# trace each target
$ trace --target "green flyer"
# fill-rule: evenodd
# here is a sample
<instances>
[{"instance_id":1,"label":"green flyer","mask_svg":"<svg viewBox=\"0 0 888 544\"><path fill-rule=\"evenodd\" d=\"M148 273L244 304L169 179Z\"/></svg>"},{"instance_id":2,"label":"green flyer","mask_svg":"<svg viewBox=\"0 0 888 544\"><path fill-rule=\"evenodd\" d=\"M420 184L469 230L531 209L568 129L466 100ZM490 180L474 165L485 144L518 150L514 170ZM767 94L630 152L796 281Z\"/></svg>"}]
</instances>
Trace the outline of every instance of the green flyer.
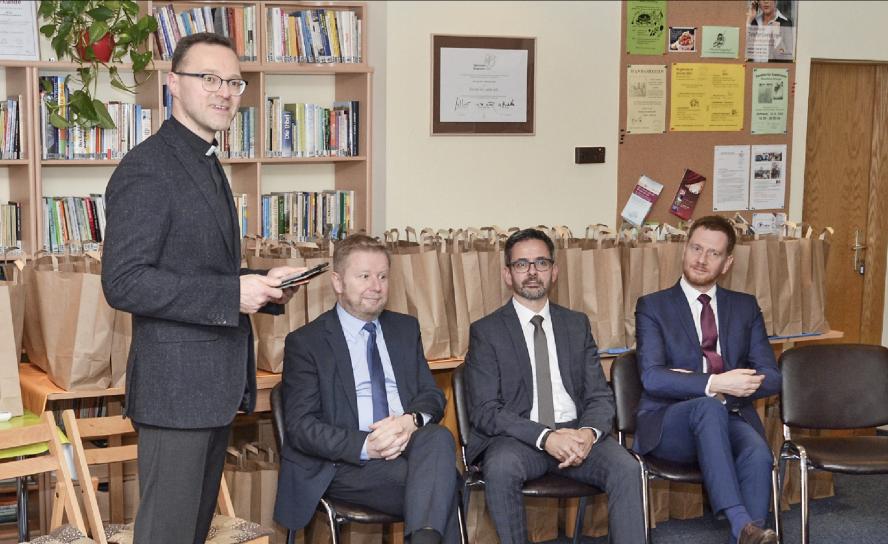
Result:
<instances>
[{"instance_id":1,"label":"green flyer","mask_svg":"<svg viewBox=\"0 0 888 544\"><path fill-rule=\"evenodd\" d=\"M754 68L752 78L752 87L751 124L750 133L755 135L768 134L786 134L789 90L789 69L776 69Z\"/></svg>"},{"instance_id":2,"label":"green flyer","mask_svg":"<svg viewBox=\"0 0 888 544\"><path fill-rule=\"evenodd\" d=\"M699 47L701 51L701 57L706 58L729 58L734 59L738 58L739 52L739 27L710 26L702 26L702 38L699 42Z\"/></svg>"},{"instance_id":3,"label":"green flyer","mask_svg":"<svg viewBox=\"0 0 888 544\"><path fill-rule=\"evenodd\" d=\"M668 30L666 26L666 0L628 0L627 5L627 27L626 34L627 54L642 55L660 55L665 54L666 33Z\"/></svg>"}]
</instances>

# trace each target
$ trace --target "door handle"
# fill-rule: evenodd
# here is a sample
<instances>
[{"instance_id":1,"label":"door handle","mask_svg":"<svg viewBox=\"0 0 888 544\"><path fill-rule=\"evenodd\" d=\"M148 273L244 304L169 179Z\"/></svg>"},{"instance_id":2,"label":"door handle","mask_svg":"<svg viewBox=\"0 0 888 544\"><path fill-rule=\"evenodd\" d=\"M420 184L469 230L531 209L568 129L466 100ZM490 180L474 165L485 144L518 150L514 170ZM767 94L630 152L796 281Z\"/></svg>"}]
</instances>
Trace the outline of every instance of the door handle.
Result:
<instances>
[{"instance_id":1,"label":"door handle","mask_svg":"<svg viewBox=\"0 0 888 544\"><path fill-rule=\"evenodd\" d=\"M860 234L860 230L855 228L855 239L852 248L854 250L853 261L853 265L854 269L858 274L863 275L865 274L865 260L863 256L863 252L866 248L866 245L861 243Z\"/></svg>"}]
</instances>

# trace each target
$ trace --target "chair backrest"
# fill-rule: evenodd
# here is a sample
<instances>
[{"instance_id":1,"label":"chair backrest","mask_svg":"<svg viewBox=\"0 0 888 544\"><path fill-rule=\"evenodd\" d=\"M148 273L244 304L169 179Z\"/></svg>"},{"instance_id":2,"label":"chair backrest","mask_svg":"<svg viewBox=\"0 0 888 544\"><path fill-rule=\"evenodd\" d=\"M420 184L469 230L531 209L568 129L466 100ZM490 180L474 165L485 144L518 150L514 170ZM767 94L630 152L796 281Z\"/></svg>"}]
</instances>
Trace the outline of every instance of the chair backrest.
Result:
<instances>
[{"instance_id":1,"label":"chair backrest","mask_svg":"<svg viewBox=\"0 0 888 544\"><path fill-rule=\"evenodd\" d=\"M124 462L136 460L138 456L138 448L136 444L122 444L124 435L132 435L136 432L130 420L120 416L112 416L89 418L76 418L73 410L65 410L62 415L67 435L73 447L75 465L92 538L99 544L107 544L95 489L89 483L91 479L90 466ZM228 489L223 475L220 485L218 505L221 514L232 518L236 517ZM85 448L83 440L108 439L109 446L100 448Z\"/></svg>"},{"instance_id":2,"label":"chair backrest","mask_svg":"<svg viewBox=\"0 0 888 544\"><path fill-rule=\"evenodd\" d=\"M780 358L782 378L781 415L786 426L819 429L840 429L872 427L888 424L888 347L858 344L831 344L798 347L785 351Z\"/></svg>"},{"instance_id":3,"label":"chair backrest","mask_svg":"<svg viewBox=\"0 0 888 544\"><path fill-rule=\"evenodd\" d=\"M284 412L281 395L282 384L278 382L272 389L270 395L270 401L273 419L272 420L275 440L278 450L278 455L282 455L282 449L284 442Z\"/></svg>"},{"instance_id":4,"label":"chair backrest","mask_svg":"<svg viewBox=\"0 0 888 544\"><path fill-rule=\"evenodd\" d=\"M625 435L634 434L636 425L636 413L643 389L642 383L637 364L635 351L628 351L618 356L611 367L611 384L614 390L616 410L616 429L620 434L621 442L625 441Z\"/></svg>"},{"instance_id":5,"label":"chair backrest","mask_svg":"<svg viewBox=\"0 0 888 544\"><path fill-rule=\"evenodd\" d=\"M468 410L468 401L465 383L464 372L464 362L454 369L452 376L452 383L457 423L457 428L460 444L464 451L467 444L471 427Z\"/></svg>"},{"instance_id":6,"label":"chair backrest","mask_svg":"<svg viewBox=\"0 0 888 544\"><path fill-rule=\"evenodd\" d=\"M40 418L39 424L0 430L0 449L15 448L46 443L49 451L44 455L28 457L20 460L8 460L0 463L0 480L4 480L55 471L57 480L56 494L58 500L54 503L50 521L50 531L61 525L63 514L67 516L68 523L85 535L86 529L82 515L77 503L70 470L64 456L56 425L51 412L47 411Z\"/></svg>"}]
</instances>

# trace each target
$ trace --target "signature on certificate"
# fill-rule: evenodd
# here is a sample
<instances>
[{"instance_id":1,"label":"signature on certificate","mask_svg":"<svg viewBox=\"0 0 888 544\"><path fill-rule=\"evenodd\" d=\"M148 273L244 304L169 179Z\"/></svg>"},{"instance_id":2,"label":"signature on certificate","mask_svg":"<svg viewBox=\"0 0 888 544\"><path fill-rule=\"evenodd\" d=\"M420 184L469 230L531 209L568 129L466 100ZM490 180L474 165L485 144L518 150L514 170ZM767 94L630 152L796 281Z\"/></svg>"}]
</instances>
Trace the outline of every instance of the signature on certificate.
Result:
<instances>
[{"instance_id":1,"label":"signature on certificate","mask_svg":"<svg viewBox=\"0 0 888 544\"><path fill-rule=\"evenodd\" d=\"M478 100L464 96L460 96L456 98L453 107L453 111L466 111L472 109L479 111L495 111L506 112L513 111L517 108L517 104L514 98L489 98Z\"/></svg>"}]
</instances>

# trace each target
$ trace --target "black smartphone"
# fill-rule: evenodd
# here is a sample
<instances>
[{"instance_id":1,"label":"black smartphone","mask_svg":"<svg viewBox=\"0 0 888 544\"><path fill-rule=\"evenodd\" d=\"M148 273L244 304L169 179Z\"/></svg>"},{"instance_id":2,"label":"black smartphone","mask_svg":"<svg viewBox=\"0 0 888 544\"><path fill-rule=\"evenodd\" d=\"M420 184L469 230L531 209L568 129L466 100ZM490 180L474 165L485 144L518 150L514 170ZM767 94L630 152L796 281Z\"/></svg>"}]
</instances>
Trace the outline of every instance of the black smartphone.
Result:
<instances>
[{"instance_id":1,"label":"black smartphone","mask_svg":"<svg viewBox=\"0 0 888 544\"><path fill-rule=\"evenodd\" d=\"M327 270L329 263L325 262L296 274L288 277L282 278L279 288L284 289L309 280L321 274Z\"/></svg>"}]
</instances>

